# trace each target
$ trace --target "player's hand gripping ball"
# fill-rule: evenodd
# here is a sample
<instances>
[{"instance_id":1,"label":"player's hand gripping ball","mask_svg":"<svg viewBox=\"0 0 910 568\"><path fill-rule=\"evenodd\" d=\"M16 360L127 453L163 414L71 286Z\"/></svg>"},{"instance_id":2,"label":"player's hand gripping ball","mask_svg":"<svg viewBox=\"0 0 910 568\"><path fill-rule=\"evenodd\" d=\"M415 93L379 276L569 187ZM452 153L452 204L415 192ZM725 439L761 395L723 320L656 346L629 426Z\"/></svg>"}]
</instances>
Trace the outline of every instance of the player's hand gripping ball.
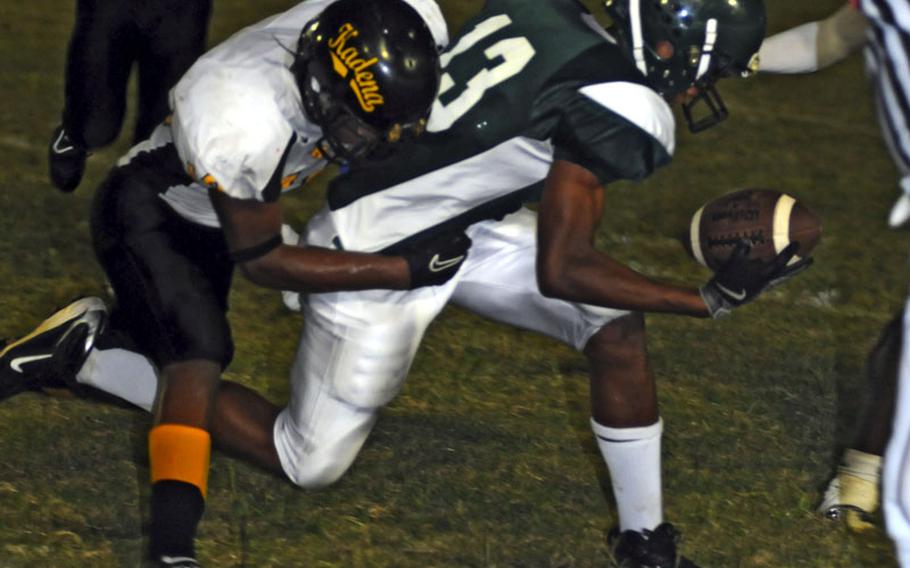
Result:
<instances>
[{"instance_id":1,"label":"player's hand gripping ball","mask_svg":"<svg viewBox=\"0 0 910 568\"><path fill-rule=\"evenodd\" d=\"M822 234L822 227L817 217L803 204L792 196L769 189L745 189L724 195L707 203L694 214L690 226L688 247L693 257L701 264L716 272L728 260L738 242L744 238L752 245L747 258L767 262L771 261L792 242L798 242L798 249L791 263L807 257L819 242Z\"/></svg>"}]
</instances>

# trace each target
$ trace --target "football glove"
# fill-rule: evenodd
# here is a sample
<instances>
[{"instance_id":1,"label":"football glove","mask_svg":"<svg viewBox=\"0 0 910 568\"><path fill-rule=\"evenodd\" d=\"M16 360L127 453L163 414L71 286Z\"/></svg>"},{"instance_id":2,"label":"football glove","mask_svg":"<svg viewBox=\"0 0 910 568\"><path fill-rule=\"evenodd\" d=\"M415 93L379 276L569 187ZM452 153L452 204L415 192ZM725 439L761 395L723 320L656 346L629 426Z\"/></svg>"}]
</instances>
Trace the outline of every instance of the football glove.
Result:
<instances>
[{"instance_id":1,"label":"football glove","mask_svg":"<svg viewBox=\"0 0 910 568\"><path fill-rule=\"evenodd\" d=\"M783 283L809 267L813 258L802 259L789 265L798 248L798 242L792 242L779 253L774 259L769 262L748 258L752 243L742 238L736 245L729 259L700 290L701 296L707 307L712 318L718 318L729 314L732 310L753 300L765 290Z\"/></svg>"},{"instance_id":2,"label":"football glove","mask_svg":"<svg viewBox=\"0 0 910 568\"><path fill-rule=\"evenodd\" d=\"M407 261L410 271L410 289L428 286L437 286L445 283L457 273L468 254L468 250L471 245L471 240L462 230L454 230L411 243L406 249L397 252Z\"/></svg>"}]
</instances>

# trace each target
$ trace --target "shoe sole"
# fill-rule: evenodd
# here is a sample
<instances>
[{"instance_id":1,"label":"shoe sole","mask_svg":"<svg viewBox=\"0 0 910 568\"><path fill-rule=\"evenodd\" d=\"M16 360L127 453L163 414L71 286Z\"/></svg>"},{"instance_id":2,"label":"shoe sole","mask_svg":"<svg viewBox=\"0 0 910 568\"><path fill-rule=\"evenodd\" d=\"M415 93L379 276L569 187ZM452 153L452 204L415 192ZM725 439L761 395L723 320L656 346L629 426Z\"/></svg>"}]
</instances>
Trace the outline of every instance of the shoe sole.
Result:
<instances>
[{"instance_id":1,"label":"shoe sole","mask_svg":"<svg viewBox=\"0 0 910 568\"><path fill-rule=\"evenodd\" d=\"M84 348L84 355L88 354L94 346L94 340L103 329L106 318L107 309L103 301L96 297L86 297L72 303L60 310L44 321L34 330L26 336L7 345L0 352L0 358L4 357L9 351L48 331L56 328L80 317L85 317L91 312L97 312L97 316L93 322L86 321L76 325L80 326L84 323L88 328ZM69 330L59 341L63 342L73 331Z\"/></svg>"}]
</instances>

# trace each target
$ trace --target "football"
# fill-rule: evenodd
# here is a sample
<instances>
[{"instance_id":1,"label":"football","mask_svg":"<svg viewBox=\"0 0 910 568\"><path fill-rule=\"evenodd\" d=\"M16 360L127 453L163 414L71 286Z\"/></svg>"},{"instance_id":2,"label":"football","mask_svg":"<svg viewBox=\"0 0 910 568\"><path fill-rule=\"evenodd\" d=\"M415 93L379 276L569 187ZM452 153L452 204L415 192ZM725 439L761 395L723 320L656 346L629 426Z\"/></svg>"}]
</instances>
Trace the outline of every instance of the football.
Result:
<instances>
[{"instance_id":1,"label":"football","mask_svg":"<svg viewBox=\"0 0 910 568\"><path fill-rule=\"evenodd\" d=\"M744 238L752 243L749 258L767 261L772 259L791 242L798 242L797 258L803 258L809 255L821 240L822 228L817 217L802 203L794 197L778 191L767 189L744 189L724 195L705 204L693 216L690 226L688 248L693 257L701 264L715 271L729 258L737 241Z\"/></svg>"}]
</instances>

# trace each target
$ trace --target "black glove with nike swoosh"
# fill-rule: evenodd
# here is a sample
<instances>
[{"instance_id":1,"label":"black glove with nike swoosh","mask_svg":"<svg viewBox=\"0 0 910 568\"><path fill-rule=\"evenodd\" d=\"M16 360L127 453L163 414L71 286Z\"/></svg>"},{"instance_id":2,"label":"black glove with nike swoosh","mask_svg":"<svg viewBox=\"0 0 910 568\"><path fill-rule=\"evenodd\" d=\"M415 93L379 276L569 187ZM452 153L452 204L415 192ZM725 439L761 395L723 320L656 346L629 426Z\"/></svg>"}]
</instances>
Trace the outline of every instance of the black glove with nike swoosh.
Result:
<instances>
[{"instance_id":1,"label":"black glove with nike swoosh","mask_svg":"<svg viewBox=\"0 0 910 568\"><path fill-rule=\"evenodd\" d=\"M780 284L806 269L812 264L812 258L806 258L788 265L798 249L798 242L792 242L777 255L774 260L768 262L747 258L752 245L744 238L737 243L729 259L700 290L701 296L708 308L711 317L715 319L727 315L734 309L753 300L763 291Z\"/></svg>"},{"instance_id":2,"label":"black glove with nike swoosh","mask_svg":"<svg viewBox=\"0 0 910 568\"><path fill-rule=\"evenodd\" d=\"M454 230L415 242L399 253L407 261L411 274L410 289L428 286L437 286L445 283L457 273L466 258L472 241L462 230Z\"/></svg>"}]
</instances>

